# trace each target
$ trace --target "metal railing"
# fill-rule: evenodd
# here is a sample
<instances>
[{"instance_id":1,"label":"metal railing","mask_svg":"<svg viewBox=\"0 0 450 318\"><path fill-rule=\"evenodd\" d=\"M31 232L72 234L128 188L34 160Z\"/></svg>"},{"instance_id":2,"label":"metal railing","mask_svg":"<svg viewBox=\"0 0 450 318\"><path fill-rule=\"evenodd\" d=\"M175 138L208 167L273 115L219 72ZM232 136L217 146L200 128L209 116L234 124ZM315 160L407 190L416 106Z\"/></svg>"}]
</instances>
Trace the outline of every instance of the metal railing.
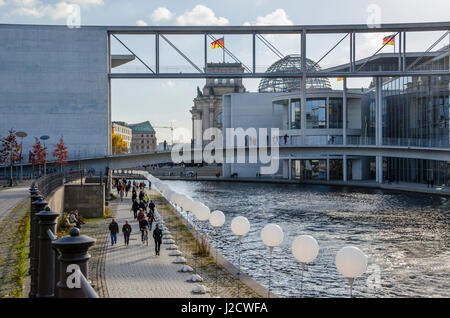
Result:
<instances>
[{"instance_id":1,"label":"metal railing","mask_svg":"<svg viewBox=\"0 0 450 318\"><path fill-rule=\"evenodd\" d=\"M30 273L31 277L29 298L50 298L54 297L65 298L99 298L87 279L87 263L90 257L87 250L95 243L95 239L80 234L79 228L71 228L70 235L58 239L56 235L56 221L60 214L51 210L44 198L68 180L74 181L84 175L79 171L70 172L67 180L62 173L54 173L38 179L32 185L30 189L31 199L30 220Z\"/></svg>"}]
</instances>

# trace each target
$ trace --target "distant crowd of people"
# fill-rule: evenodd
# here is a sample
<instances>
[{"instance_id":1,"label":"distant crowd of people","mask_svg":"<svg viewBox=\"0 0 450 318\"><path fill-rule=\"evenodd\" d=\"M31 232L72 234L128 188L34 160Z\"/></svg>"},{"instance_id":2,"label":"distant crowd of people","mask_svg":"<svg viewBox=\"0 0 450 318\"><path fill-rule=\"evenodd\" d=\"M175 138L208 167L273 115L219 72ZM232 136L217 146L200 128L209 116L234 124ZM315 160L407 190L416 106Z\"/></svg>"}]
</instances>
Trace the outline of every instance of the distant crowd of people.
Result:
<instances>
[{"instance_id":1,"label":"distant crowd of people","mask_svg":"<svg viewBox=\"0 0 450 318\"><path fill-rule=\"evenodd\" d=\"M124 197L128 197L130 189L132 193L131 197L132 203L130 211L132 211L134 220L138 222L141 235L141 241L144 245L148 239L148 231L152 232L152 226L155 219L154 215L155 209L155 205L148 195L145 191L146 185L143 181L139 183L135 181L131 182L124 179L115 179L115 185L116 189L122 203ZM155 254L160 255L160 247L163 235L161 230L157 224L156 224L152 234L155 242ZM114 218L109 225L109 229L111 238L111 246L117 245L117 234L119 234L119 225ZM127 219L122 227L122 231L124 238L124 242L125 246L129 246L129 241L132 230L132 228ZM151 183L149 181L149 187L151 187Z\"/></svg>"}]
</instances>

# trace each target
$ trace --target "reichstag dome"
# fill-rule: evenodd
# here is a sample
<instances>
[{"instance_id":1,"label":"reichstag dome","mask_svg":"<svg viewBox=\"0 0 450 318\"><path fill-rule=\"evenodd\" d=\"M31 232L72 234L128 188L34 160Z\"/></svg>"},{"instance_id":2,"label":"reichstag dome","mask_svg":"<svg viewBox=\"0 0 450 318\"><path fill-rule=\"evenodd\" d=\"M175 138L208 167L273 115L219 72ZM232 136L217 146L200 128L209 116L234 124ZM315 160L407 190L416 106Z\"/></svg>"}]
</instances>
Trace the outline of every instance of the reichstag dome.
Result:
<instances>
[{"instance_id":1,"label":"reichstag dome","mask_svg":"<svg viewBox=\"0 0 450 318\"><path fill-rule=\"evenodd\" d=\"M292 78L291 76L286 78L263 78L260 82L258 88L259 92L291 92L300 90L300 86L301 78L299 77ZM302 71L301 66L301 56L297 54L291 54L293 55L288 55L272 64L267 70L266 73L297 73ZM328 78L307 78L306 85L306 89L332 89ZM312 71L319 71L321 70L320 66L310 59L306 59L306 67Z\"/></svg>"}]
</instances>

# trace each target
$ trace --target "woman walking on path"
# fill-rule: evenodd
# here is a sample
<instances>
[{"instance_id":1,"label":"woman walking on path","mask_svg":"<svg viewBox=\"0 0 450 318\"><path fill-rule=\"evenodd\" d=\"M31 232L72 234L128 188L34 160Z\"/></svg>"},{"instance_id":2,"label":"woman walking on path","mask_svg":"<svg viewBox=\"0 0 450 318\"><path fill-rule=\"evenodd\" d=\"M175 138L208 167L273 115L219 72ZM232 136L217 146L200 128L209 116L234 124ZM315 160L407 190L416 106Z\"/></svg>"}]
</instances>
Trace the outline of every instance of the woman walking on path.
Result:
<instances>
[{"instance_id":1,"label":"woman walking on path","mask_svg":"<svg viewBox=\"0 0 450 318\"><path fill-rule=\"evenodd\" d=\"M160 254L160 248L162 237L163 236L162 232L159 228L159 226L160 225L156 224L155 229L153 232L153 236L155 243L155 253L158 257Z\"/></svg>"},{"instance_id":2,"label":"woman walking on path","mask_svg":"<svg viewBox=\"0 0 450 318\"><path fill-rule=\"evenodd\" d=\"M111 246L117 244L117 235L119 232L119 227L115 219L112 219L111 223L109 224L109 228L111 239Z\"/></svg>"},{"instance_id":3,"label":"woman walking on path","mask_svg":"<svg viewBox=\"0 0 450 318\"><path fill-rule=\"evenodd\" d=\"M130 225L129 225L127 220L126 219L125 223L122 228L122 233L123 231L125 244L127 246L129 245L129 241L130 235L132 231L132 229Z\"/></svg>"},{"instance_id":4,"label":"woman walking on path","mask_svg":"<svg viewBox=\"0 0 450 318\"><path fill-rule=\"evenodd\" d=\"M131 210L133 210L134 215L134 219L138 218L137 217L137 212L139 209L139 202L138 204L137 200L134 200L132 204Z\"/></svg>"},{"instance_id":5,"label":"woman walking on path","mask_svg":"<svg viewBox=\"0 0 450 318\"><path fill-rule=\"evenodd\" d=\"M121 185L119 193L121 201L122 202L123 201L124 193L124 187L122 186Z\"/></svg>"}]
</instances>

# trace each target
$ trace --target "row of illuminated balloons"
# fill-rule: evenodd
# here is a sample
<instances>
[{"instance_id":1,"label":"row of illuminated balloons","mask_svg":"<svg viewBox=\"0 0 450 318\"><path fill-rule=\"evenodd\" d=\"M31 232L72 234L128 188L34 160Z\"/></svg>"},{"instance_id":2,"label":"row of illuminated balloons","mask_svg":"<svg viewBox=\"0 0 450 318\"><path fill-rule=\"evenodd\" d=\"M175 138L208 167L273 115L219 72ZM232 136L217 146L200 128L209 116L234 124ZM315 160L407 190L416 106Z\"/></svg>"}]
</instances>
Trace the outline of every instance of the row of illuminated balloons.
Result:
<instances>
[{"instance_id":1,"label":"row of illuminated balloons","mask_svg":"<svg viewBox=\"0 0 450 318\"><path fill-rule=\"evenodd\" d=\"M225 216L223 212L219 211L214 211L211 213L209 208L201 202L194 200L188 196L177 192L171 189L168 185L152 175L147 174L147 178L151 181L156 189L169 201L182 209L188 213L192 212L200 222L209 221L213 227L218 228L222 226L225 222ZM352 246L346 246L339 250L336 255L336 265L339 272L345 277L352 279L361 275L366 271L368 258L359 248ZM300 235L295 238L292 244L292 252L294 256L303 266L308 263L313 261L317 256L319 251L319 246L316 240L310 235ZM276 224L268 224L261 230L261 238L264 244L271 250L282 243L284 239L284 234L282 228ZM250 229L250 223L246 217L238 216L231 221L231 229L236 236L240 239L248 233Z\"/></svg>"}]
</instances>

